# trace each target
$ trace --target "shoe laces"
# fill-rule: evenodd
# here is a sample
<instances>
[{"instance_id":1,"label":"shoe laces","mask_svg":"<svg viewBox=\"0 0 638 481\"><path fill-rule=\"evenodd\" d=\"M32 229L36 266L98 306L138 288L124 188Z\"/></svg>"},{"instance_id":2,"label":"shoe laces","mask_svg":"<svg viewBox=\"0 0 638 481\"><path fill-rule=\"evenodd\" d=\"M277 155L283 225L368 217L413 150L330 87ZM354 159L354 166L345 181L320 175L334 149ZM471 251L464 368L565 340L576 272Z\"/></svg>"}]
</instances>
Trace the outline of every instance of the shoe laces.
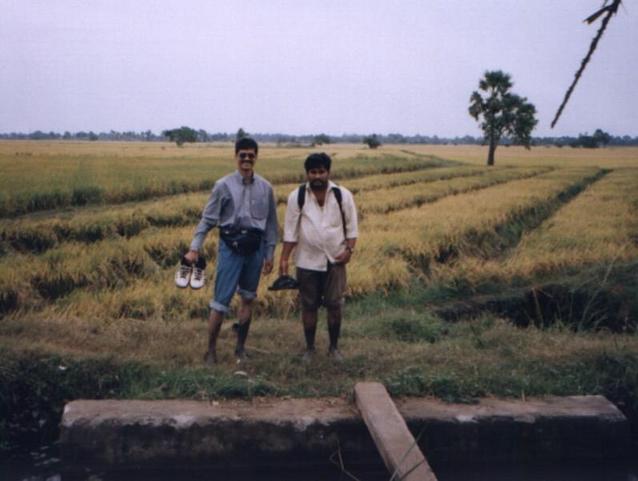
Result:
<instances>
[{"instance_id":1,"label":"shoe laces","mask_svg":"<svg viewBox=\"0 0 638 481\"><path fill-rule=\"evenodd\" d=\"M201 279L203 276L203 270L199 268L195 267L193 270L193 276L195 280L201 280Z\"/></svg>"},{"instance_id":2,"label":"shoe laces","mask_svg":"<svg viewBox=\"0 0 638 481\"><path fill-rule=\"evenodd\" d=\"M182 265L181 267L180 265L179 276L182 278L186 278L191 271L191 267L190 266Z\"/></svg>"}]
</instances>

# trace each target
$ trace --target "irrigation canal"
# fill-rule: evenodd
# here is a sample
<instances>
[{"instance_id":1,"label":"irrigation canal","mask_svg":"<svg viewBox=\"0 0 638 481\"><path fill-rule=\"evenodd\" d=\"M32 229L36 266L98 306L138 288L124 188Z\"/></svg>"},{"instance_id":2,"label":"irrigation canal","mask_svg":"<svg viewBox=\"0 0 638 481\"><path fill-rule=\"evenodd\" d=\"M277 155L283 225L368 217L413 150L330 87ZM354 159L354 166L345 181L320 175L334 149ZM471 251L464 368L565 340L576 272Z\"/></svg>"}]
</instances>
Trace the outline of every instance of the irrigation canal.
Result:
<instances>
[{"instance_id":1,"label":"irrigation canal","mask_svg":"<svg viewBox=\"0 0 638 481\"><path fill-rule=\"evenodd\" d=\"M62 422L60 442L30 450L28 456L0 462L0 479L4 481L61 481L196 480L261 481L280 480L335 481L355 478L364 481L389 480L390 476L381 459L389 466L383 451L392 448L379 443L390 430L382 410L390 403L415 448L422 451L439 481L497 481L504 480L539 481L638 481L638 466L627 420L614 405L601 396L573 396L520 401L485 399L474 405L452 405L429 399L382 400L376 391L369 391L370 411L366 415L365 392L355 390L355 399L361 415L352 402L341 398L236 401L209 403L186 401L75 401L67 405ZM375 416L379 421L375 435Z\"/></svg>"}]
</instances>

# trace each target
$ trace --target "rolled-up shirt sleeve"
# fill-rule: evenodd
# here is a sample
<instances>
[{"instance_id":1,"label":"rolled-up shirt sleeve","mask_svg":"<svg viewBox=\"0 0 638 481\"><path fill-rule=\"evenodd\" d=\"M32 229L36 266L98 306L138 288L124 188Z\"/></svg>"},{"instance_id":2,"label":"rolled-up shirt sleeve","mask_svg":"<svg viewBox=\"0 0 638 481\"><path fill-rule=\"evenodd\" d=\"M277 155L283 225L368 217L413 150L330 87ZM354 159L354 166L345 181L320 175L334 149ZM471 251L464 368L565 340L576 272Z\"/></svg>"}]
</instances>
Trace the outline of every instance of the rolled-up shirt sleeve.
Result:
<instances>
[{"instance_id":1,"label":"rolled-up shirt sleeve","mask_svg":"<svg viewBox=\"0 0 638 481\"><path fill-rule=\"evenodd\" d=\"M266 251L265 256L266 260L272 260L277 241L277 231L278 227L276 205L273 191L271 187L269 195L269 207L268 216L266 224L265 235Z\"/></svg>"},{"instance_id":2,"label":"rolled-up shirt sleeve","mask_svg":"<svg viewBox=\"0 0 638 481\"><path fill-rule=\"evenodd\" d=\"M216 226L219 225L223 203L225 198L225 189L223 185L224 184L216 183L212 190L211 194L203 210L201 218L196 228L190 247L191 250L199 251L200 250L209 231Z\"/></svg>"},{"instance_id":3,"label":"rolled-up shirt sleeve","mask_svg":"<svg viewBox=\"0 0 638 481\"><path fill-rule=\"evenodd\" d=\"M299 238L299 221L300 211L297 200L298 192L298 188L289 195L286 210L284 224L284 242L297 243Z\"/></svg>"}]
</instances>

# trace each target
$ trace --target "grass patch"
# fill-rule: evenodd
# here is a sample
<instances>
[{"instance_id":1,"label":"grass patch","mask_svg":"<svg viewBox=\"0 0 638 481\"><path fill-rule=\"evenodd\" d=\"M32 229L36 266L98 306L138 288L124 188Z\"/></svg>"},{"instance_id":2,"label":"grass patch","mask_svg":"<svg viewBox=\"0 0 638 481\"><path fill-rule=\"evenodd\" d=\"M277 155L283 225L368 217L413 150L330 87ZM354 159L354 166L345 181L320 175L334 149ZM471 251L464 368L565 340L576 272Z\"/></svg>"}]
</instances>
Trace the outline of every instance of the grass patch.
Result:
<instances>
[{"instance_id":1,"label":"grass patch","mask_svg":"<svg viewBox=\"0 0 638 481\"><path fill-rule=\"evenodd\" d=\"M406 307L394 306L374 325L367 319L346 317L341 347L347 359L343 365L334 365L326 356L327 342L322 321L318 336L318 357L311 367L301 363L302 330L298 322L262 319L255 321L249 342L250 363L237 374L232 355L233 336L227 328L220 339L220 366L206 370L200 365L205 342L205 323L194 323L181 327L173 325L159 326L142 321L111 321L110 325L75 325L68 327L79 337L73 344L64 346L60 339L66 334L50 321L21 321L20 325L5 319L1 327L0 360L0 430L7 444L48 439L55 435L63 403L76 398L196 399L247 398L258 396L349 396L354 383L361 380L382 381L394 396L434 396L450 402L474 402L478 397L491 396L518 398L547 395L603 394L616 403L635 421L638 410L638 336L605 333L577 333L559 326L550 329L518 328L503 320L487 315L476 320L445 324L433 319L421 324ZM378 330L393 333L382 338L361 332ZM95 345L100 345L107 356L95 356ZM32 336L31 329L37 329L40 335ZM25 345L24 338L34 339Z\"/></svg>"},{"instance_id":2,"label":"grass patch","mask_svg":"<svg viewBox=\"0 0 638 481\"><path fill-rule=\"evenodd\" d=\"M0 451L19 445L38 445L51 442L57 435L64 404L72 399L126 399L130 398L143 399L190 398L205 400L223 397L250 397L276 394L276 389L265 381L236 376L231 373L220 373L216 375L202 369L165 369L136 362L118 360L112 357L85 357L79 359L32 351L12 351L0 345Z\"/></svg>"},{"instance_id":3,"label":"grass patch","mask_svg":"<svg viewBox=\"0 0 638 481\"><path fill-rule=\"evenodd\" d=\"M365 324L358 325L357 335L410 343L435 343L448 333L448 324L426 311L419 312L412 310L389 308L381 315L374 316ZM354 329L350 329L349 334L354 336ZM361 300L356 304L362 304Z\"/></svg>"}]
</instances>

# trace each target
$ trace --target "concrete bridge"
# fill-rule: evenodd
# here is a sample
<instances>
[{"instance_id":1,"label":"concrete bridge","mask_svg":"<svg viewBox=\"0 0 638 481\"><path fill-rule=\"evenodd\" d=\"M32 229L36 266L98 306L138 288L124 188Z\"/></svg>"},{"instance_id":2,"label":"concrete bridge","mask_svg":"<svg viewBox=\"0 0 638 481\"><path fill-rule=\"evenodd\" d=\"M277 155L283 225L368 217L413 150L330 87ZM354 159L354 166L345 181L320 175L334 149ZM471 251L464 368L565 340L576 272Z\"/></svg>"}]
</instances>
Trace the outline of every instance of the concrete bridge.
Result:
<instances>
[{"instance_id":1,"label":"concrete bridge","mask_svg":"<svg viewBox=\"0 0 638 481\"><path fill-rule=\"evenodd\" d=\"M66 406L62 421L61 444L63 464L74 469L86 467L117 469L154 467L218 469L253 468L293 469L323 467L338 453L348 467L381 466L381 456L359 411L352 401L343 398L299 399L258 398L248 401L233 400L205 402L173 400L159 401L73 401ZM631 445L630 427L627 418L603 396L569 396L520 401L485 399L476 404L448 404L428 398L396 399L396 407L432 466L454 462L473 463L552 462L605 460L627 458Z\"/></svg>"}]
</instances>

